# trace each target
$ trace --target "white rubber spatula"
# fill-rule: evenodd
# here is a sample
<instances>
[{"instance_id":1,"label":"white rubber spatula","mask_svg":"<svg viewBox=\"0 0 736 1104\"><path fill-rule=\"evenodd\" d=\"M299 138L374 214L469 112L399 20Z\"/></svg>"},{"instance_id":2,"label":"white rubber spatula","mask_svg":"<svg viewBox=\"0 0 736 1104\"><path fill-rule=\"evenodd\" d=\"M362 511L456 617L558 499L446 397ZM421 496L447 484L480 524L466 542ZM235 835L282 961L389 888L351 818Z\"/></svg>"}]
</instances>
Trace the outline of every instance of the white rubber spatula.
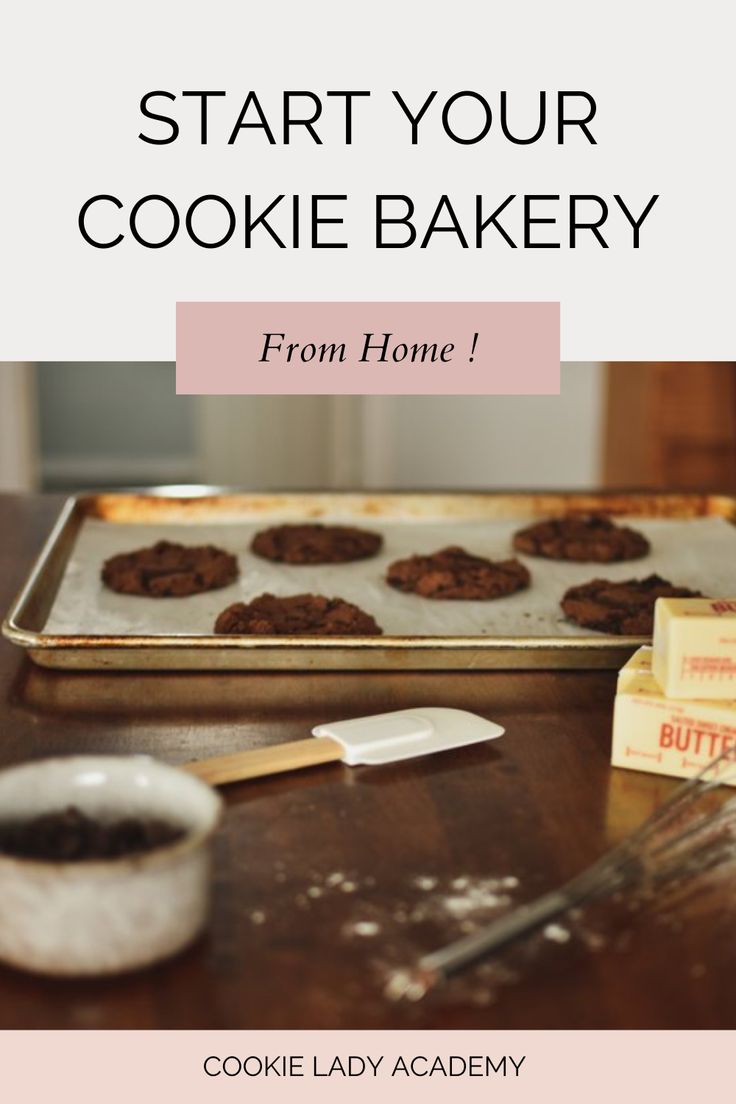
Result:
<instances>
[{"instance_id":1,"label":"white rubber spatula","mask_svg":"<svg viewBox=\"0 0 736 1104\"><path fill-rule=\"evenodd\" d=\"M364 764L379 765L431 754L497 738L505 732L502 727L470 712L458 709L430 707L404 710L317 726L312 731L313 738L192 762L184 765L184 769L212 785L218 785L340 761L352 766Z\"/></svg>"}]
</instances>

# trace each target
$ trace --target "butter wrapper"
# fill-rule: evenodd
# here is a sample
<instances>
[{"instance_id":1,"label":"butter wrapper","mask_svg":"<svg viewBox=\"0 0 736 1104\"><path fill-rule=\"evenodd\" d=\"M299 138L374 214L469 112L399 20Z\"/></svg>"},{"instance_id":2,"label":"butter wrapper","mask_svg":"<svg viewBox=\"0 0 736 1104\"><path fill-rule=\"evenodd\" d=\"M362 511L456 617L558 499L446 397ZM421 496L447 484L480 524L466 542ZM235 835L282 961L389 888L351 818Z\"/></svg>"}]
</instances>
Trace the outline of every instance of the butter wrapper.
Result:
<instances>
[{"instance_id":1,"label":"butter wrapper","mask_svg":"<svg viewBox=\"0 0 736 1104\"><path fill-rule=\"evenodd\" d=\"M613 766L682 778L692 777L722 752L730 752L736 750L736 700L676 700L665 697L652 672L653 648L641 648L620 672L614 709L612 752L611 762ZM736 785L736 771L732 762L724 761L719 768L720 773L729 772L728 784Z\"/></svg>"},{"instance_id":2,"label":"butter wrapper","mask_svg":"<svg viewBox=\"0 0 736 1104\"><path fill-rule=\"evenodd\" d=\"M624 691L641 675L652 676L652 646L641 646L619 671L617 683L617 693Z\"/></svg>"},{"instance_id":3,"label":"butter wrapper","mask_svg":"<svg viewBox=\"0 0 736 1104\"><path fill-rule=\"evenodd\" d=\"M736 599L688 599L666 598L656 601L653 644L653 672L663 692L670 698L725 700L736 698Z\"/></svg>"}]
</instances>

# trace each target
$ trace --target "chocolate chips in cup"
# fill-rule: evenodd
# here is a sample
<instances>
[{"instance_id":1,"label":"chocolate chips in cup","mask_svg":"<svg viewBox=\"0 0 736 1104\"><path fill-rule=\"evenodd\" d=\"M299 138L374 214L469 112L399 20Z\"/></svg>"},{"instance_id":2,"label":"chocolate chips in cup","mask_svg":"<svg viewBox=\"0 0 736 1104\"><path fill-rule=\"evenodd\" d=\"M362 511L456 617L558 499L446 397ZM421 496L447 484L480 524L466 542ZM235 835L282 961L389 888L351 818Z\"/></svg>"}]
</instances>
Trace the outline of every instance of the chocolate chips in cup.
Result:
<instances>
[{"instance_id":1,"label":"chocolate chips in cup","mask_svg":"<svg viewBox=\"0 0 736 1104\"><path fill-rule=\"evenodd\" d=\"M29 819L0 821L0 853L11 857L50 862L73 862L116 858L145 853L177 842L185 836L184 830L158 818L127 817L103 822L88 816L75 806L69 806L63 810L45 813Z\"/></svg>"}]
</instances>

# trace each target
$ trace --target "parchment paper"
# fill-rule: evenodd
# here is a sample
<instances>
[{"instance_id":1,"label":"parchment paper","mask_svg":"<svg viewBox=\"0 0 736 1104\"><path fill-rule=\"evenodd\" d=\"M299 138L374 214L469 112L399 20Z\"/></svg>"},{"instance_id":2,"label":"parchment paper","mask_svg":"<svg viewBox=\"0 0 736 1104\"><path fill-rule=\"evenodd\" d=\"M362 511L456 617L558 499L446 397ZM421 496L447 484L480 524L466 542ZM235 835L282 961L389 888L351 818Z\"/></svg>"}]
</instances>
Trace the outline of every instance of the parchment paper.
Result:
<instances>
[{"instance_id":1,"label":"parchment paper","mask_svg":"<svg viewBox=\"0 0 736 1104\"><path fill-rule=\"evenodd\" d=\"M360 525L384 534L384 546L380 556L354 564L322 566L288 566L272 564L249 553L250 540L265 522L239 523L139 525L109 523L95 519L85 519L45 628L47 632L62 634L211 634L217 614L229 604L268 592L281 596L309 592L344 598L372 614L386 634L441 636L474 635L531 636L585 636L591 633L565 622L558 604L566 588L596 577L614 579L640 578L656 572L676 584L700 590L710 597L736 596L736 528L721 518L683 520L634 520L630 523L650 538L653 553L641 560L611 565L573 564L520 556L532 573L532 586L518 594L492 601L434 601L396 592L383 582L387 566L394 560L416 553L429 553L455 543L472 553L498 560L512 557L511 535L526 523L517 519L472 522L411 520ZM213 543L238 555L242 576L228 588L185 598L156 599L118 595L104 588L100 580L100 565L111 555L152 544L159 538L193 544ZM354 523L353 518L321 518L326 523ZM279 524L279 519L269 517L267 525Z\"/></svg>"}]
</instances>

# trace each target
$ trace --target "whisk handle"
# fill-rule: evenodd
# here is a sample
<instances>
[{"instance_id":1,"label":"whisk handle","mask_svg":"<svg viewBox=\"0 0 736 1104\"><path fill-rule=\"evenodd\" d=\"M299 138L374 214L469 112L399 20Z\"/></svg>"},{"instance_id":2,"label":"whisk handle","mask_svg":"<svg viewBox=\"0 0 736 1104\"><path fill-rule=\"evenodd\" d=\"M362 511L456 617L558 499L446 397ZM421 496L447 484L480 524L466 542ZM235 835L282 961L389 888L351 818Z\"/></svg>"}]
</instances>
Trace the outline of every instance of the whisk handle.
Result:
<instances>
[{"instance_id":1,"label":"whisk handle","mask_svg":"<svg viewBox=\"0 0 736 1104\"><path fill-rule=\"evenodd\" d=\"M419 962L419 969L433 975L448 976L470 963L479 959L558 916L576 902L573 895L559 890L546 894L534 901L500 918L480 931L464 937L448 946L426 955Z\"/></svg>"}]
</instances>

